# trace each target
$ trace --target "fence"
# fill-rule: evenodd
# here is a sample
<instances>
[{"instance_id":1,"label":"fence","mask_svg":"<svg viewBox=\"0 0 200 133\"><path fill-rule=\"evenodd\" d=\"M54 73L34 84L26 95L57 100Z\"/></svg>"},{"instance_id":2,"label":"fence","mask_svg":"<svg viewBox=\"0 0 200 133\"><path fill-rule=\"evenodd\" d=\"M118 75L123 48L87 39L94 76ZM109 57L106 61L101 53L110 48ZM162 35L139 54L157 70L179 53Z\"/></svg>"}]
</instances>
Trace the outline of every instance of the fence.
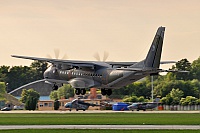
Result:
<instances>
[{"instance_id":1,"label":"fence","mask_svg":"<svg viewBox=\"0 0 200 133\"><path fill-rule=\"evenodd\" d=\"M200 110L200 105L185 105L187 106L179 105L162 105L163 110L169 110L182 111L198 110ZM158 108L159 110L159 107Z\"/></svg>"}]
</instances>

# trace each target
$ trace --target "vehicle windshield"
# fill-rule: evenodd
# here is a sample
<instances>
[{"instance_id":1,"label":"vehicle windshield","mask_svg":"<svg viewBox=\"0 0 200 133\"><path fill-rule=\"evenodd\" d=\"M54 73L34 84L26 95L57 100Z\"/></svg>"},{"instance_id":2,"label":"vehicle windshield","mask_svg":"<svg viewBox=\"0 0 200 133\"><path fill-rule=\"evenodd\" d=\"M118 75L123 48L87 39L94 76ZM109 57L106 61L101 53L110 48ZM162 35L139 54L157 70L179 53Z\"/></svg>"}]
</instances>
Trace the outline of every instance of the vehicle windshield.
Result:
<instances>
[{"instance_id":1,"label":"vehicle windshield","mask_svg":"<svg viewBox=\"0 0 200 133\"><path fill-rule=\"evenodd\" d=\"M137 106L138 104L137 103L133 103L132 106Z\"/></svg>"},{"instance_id":2,"label":"vehicle windshield","mask_svg":"<svg viewBox=\"0 0 200 133\"><path fill-rule=\"evenodd\" d=\"M65 104L65 108L71 108L72 105L71 102L69 102Z\"/></svg>"}]
</instances>

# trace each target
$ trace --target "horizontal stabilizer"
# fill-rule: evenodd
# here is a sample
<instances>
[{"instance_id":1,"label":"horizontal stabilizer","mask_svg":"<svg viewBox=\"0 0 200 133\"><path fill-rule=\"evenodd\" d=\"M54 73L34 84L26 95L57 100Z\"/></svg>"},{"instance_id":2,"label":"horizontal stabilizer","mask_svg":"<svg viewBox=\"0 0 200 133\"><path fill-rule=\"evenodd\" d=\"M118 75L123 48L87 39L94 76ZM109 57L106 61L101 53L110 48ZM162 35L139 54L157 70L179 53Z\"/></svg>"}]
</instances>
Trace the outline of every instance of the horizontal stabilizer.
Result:
<instances>
[{"instance_id":1,"label":"horizontal stabilizer","mask_svg":"<svg viewBox=\"0 0 200 133\"><path fill-rule=\"evenodd\" d=\"M189 73L189 71L177 70L168 70L158 69L154 68L156 69L152 68L144 68L146 69L138 68L117 68L117 70L131 71L142 72L154 73L165 72L175 72L173 73L177 72L184 73Z\"/></svg>"},{"instance_id":2,"label":"horizontal stabilizer","mask_svg":"<svg viewBox=\"0 0 200 133\"><path fill-rule=\"evenodd\" d=\"M177 73L175 72L184 73L189 73L189 71L177 70L162 70L159 72L172 72Z\"/></svg>"},{"instance_id":3,"label":"horizontal stabilizer","mask_svg":"<svg viewBox=\"0 0 200 133\"><path fill-rule=\"evenodd\" d=\"M160 61L160 64L168 64L177 63L177 61Z\"/></svg>"}]
</instances>

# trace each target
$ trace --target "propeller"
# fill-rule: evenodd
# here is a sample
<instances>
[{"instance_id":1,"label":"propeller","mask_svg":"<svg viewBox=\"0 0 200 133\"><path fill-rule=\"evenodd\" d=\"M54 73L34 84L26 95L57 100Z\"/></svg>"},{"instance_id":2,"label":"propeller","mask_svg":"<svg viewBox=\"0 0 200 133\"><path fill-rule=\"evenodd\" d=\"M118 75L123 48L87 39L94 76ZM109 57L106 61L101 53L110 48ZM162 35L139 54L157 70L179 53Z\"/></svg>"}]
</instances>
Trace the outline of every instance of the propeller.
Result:
<instances>
[{"instance_id":1,"label":"propeller","mask_svg":"<svg viewBox=\"0 0 200 133\"><path fill-rule=\"evenodd\" d=\"M105 51L104 50L103 59L102 61L105 62L107 59L109 55L109 53ZM93 56L97 61L101 61L101 60L100 56L98 52L96 52Z\"/></svg>"},{"instance_id":2,"label":"propeller","mask_svg":"<svg viewBox=\"0 0 200 133\"><path fill-rule=\"evenodd\" d=\"M54 49L54 51L55 59L59 59L59 58L60 52L60 50L58 49ZM65 60L63 59L68 59L68 58L67 54L64 54L62 58L60 58L61 59ZM47 54L46 56L49 58L53 59L51 55Z\"/></svg>"},{"instance_id":3,"label":"propeller","mask_svg":"<svg viewBox=\"0 0 200 133\"><path fill-rule=\"evenodd\" d=\"M60 50L58 49L54 49L54 56L55 58L54 59L58 59L67 60L68 58L67 54L64 54L62 58L59 58L60 54ZM66 66L61 64L56 63L52 63L54 67L55 65L56 67L55 71L56 70L58 69L56 68L66 68ZM48 54L47 53L46 57L52 59L53 59L52 56Z\"/></svg>"}]
</instances>

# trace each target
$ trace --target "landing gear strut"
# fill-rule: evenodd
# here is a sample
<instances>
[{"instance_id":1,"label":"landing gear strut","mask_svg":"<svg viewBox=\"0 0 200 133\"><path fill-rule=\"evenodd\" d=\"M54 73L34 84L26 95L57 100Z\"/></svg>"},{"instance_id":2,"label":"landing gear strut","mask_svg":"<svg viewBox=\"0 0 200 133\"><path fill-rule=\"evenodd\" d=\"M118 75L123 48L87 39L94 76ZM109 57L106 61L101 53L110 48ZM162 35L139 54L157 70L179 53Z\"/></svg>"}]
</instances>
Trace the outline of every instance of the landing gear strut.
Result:
<instances>
[{"instance_id":1,"label":"landing gear strut","mask_svg":"<svg viewBox=\"0 0 200 133\"><path fill-rule=\"evenodd\" d=\"M52 88L54 89L52 90L58 90L58 85L54 84Z\"/></svg>"},{"instance_id":2,"label":"landing gear strut","mask_svg":"<svg viewBox=\"0 0 200 133\"><path fill-rule=\"evenodd\" d=\"M105 95L110 96L112 94L112 90L110 89L101 89L101 93L104 97Z\"/></svg>"}]
</instances>

